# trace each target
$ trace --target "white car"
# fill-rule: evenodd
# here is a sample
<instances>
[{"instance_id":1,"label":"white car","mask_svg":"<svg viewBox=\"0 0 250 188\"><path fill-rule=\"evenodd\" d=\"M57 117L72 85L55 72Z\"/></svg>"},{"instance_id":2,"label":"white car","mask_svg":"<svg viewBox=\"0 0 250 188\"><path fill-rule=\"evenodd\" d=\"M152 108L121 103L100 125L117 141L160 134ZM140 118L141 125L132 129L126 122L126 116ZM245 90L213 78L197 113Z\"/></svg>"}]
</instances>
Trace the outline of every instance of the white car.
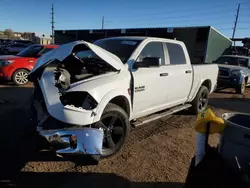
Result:
<instances>
[{"instance_id":1,"label":"white car","mask_svg":"<svg viewBox=\"0 0 250 188\"><path fill-rule=\"evenodd\" d=\"M184 43L176 40L146 37L117 37L98 40L93 44L83 41L71 42L47 53L38 60L29 76L30 80L34 82L33 107L34 115L38 125L40 134L44 136L51 142L56 140L65 144L65 148L55 151L59 154L68 154L72 153L83 154L101 154L105 157L112 155L120 150L124 144L129 132L131 125L138 126L178 111L190 108L196 114L202 111L207 107L209 95L216 88L218 69L217 64L197 65L191 66L189 55ZM85 142L92 143L85 138L91 132L104 131L102 151L95 152L92 145L88 147L87 152L82 145L86 146ZM72 139L75 145L72 147Z\"/></svg>"}]
</instances>

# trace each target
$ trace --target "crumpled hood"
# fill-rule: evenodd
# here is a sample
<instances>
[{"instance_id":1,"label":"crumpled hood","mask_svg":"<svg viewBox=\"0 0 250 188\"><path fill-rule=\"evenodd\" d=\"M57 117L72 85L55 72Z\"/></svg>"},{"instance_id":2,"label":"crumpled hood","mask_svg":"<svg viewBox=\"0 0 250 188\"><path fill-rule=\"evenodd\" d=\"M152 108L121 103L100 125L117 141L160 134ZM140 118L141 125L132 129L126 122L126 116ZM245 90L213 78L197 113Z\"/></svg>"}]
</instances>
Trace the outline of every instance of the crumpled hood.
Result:
<instances>
[{"instance_id":1,"label":"crumpled hood","mask_svg":"<svg viewBox=\"0 0 250 188\"><path fill-rule=\"evenodd\" d=\"M91 50L98 56L117 70L120 70L124 68L124 65L120 59L115 55L111 53L96 45L89 43L85 41L77 41L73 42L62 45L58 48L52 50L48 52L38 59L31 72L33 72L37 70L40 67L46 64L49 64L49 62L56 59L60 61L62 61L70 55L75 47L79 45L84 45L88 47Z\"/></svg>"},{"instance_id":2,"label":"crumpled hood","mask_svg":"<svg viewBox=\"0 0 250 188\"><path fill-rule=\"evenodd\" d=\"M225 64L222 65L218 64L219 69L222 68L222 69L226 69L230 71L233 71L244 70L248 68L238 66L230 65L223 65Z\"/></svg>"}]
</instances>

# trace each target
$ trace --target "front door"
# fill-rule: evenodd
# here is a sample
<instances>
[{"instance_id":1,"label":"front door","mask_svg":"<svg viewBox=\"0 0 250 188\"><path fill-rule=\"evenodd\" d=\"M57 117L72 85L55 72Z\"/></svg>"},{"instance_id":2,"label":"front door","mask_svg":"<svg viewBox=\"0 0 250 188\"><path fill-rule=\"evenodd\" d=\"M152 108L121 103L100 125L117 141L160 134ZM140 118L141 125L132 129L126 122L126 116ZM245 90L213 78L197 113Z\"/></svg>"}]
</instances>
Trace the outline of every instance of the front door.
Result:
<instances>
[{"instance_id":1,"label":"front door","mask_svg":"<svg viewBox=\"0 0 250 188\"><path fill-rule=\"evenodd\" d=\"M155 66L151 67L139 67L138 69L132 70L134 81L133 114L133 118L144 116L155 112L159 110L159 107L163 105L166 101L166 89L164 83L166 81L166 77L163 74L162 70L162 66ZM156 57L161 59L161 64L164 65L165 63L165 59L164 55L163 46L161 42L150 42L146 44L135 61L140 63L146 57Z\"/></svg>"}]
</instances>

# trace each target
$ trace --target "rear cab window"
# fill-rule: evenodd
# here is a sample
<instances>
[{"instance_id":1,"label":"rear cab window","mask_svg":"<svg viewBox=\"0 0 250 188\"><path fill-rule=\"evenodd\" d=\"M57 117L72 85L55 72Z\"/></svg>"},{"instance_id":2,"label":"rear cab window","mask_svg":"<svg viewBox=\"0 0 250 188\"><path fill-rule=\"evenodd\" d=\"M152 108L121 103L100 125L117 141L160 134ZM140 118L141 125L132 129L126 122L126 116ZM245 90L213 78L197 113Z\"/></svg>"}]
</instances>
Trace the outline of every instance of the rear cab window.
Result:
<instances>
[{"instance_id":1,"label":"rear cab window","mask_svg":"<svg viewBox=\"0 0 250 188\"><path fill-rule=\"evenodd\" d=\"M173 65L181 65L186 64L186 58L184 53L183 48L180 44L172 43L165 43L166 47L165 49L165 53L168 55L169 59L169 60L168 64Z\"/></svg>"}]
</instances>

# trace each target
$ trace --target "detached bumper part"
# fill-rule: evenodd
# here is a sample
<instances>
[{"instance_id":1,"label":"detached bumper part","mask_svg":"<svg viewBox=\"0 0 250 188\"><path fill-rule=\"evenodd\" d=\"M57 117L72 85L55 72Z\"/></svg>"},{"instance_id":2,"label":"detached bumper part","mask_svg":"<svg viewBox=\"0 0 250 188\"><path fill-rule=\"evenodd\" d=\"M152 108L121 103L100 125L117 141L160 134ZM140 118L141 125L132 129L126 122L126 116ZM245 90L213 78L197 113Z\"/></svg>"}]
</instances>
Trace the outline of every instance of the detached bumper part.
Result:
<instances>
[{"instance_id":1,"label":"detached bumper part","mask_svg":"<svg viewBox=\"0 0 250 188\"><path fill-rule=\"evenodd\" d=\"M62 155L95 155L100 156L102 151L103 135L103 130L99 129L86 128L78 129L68 129L46 130L42 130L39 126L37 129L40 134L44 137L45 137L57 154Z\"/></svg>"}]
</instances>

